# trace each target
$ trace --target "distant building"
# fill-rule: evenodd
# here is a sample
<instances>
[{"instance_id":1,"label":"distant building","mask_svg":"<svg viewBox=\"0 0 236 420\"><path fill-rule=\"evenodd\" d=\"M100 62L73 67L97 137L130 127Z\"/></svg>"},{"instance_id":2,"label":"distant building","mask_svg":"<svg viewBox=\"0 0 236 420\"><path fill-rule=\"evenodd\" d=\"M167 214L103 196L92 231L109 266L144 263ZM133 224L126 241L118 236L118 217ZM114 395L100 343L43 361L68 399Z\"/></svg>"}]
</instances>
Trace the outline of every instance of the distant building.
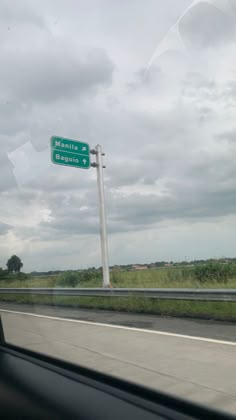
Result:
<instances>
[{"instance_id":1,"label":"distant building","mask_svg":"<svg viewBox=\"0 0 236 420\"><path fill-rule=\"evenodd\" d=\"M149 268L145 265L133 265L132 268L134 270L146 270Z\"/></svg>"}]
</instances>

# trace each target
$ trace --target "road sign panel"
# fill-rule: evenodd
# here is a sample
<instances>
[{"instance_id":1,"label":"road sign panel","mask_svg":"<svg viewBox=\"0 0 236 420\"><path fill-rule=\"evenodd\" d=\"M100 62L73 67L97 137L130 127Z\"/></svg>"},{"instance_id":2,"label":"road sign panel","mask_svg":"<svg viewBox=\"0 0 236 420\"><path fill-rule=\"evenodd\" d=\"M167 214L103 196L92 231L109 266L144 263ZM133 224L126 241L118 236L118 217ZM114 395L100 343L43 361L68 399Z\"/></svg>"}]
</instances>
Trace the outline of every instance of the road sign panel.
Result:
<instances>
[{"instance_id":1,"label":"road sign panel","mask_svg":"<svg viewBox=\"0 0 236 420\"><path fill-rule=\"evenodd\" d=\"M88 144L83 142L78 141L64 138L55 136L51 137L51 158L53 163L61 165L74 167L86 169L90 168L90 148Z\"/></svg>"},{"instance_id":2,"label":"road sign panel","mask_svg":"<svg viewBox=\"0 0 236 420\"><path fill-rule=\"evenodd\" d=\"M77 154L77 155L72 153L66 152L61 152L53 149L52 154L52 162L56 164L81 168L88 169L90 166L90 160L88 156L85 156Z\"/></svg>"}]
</instances>

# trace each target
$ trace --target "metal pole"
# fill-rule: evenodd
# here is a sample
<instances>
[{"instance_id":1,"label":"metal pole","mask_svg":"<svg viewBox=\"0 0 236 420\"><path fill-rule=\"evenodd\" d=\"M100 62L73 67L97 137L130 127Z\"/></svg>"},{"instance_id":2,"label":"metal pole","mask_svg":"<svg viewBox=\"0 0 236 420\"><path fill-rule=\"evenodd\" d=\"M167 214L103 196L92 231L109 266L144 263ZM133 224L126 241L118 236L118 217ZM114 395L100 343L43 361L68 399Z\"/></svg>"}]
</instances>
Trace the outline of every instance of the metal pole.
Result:
<instances>
[{"instance_id":1,"label":"metal pole","mask_svg":"<svg viewBox=\"0 0 236 420\"><path fill-rule=\"evenodd\" d=\"M99 207L100 221L100 225L101 245L102 257L103 279L103 287L110 287L109 269L108 252L107 232L106 227L106 218L105 205L104 184L103 175L102 148L99 144L95 147L96 153L97 180L98 188Z\"/></svg>"}]
</instances>

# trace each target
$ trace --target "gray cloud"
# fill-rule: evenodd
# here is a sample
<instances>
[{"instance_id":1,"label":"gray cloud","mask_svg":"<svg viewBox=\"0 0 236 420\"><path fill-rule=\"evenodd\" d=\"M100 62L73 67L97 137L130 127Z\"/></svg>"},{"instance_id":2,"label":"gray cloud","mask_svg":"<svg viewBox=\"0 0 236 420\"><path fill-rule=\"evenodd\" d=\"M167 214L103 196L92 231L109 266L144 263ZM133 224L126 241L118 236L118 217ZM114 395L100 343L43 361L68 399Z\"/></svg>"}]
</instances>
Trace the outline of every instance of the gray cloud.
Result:
<instances>
[{"instance_id":1,"label":"gray cloud","mask_svg":"<svg viewBox=\"0 0 236 420\"><path fill-rule=\"evenodd\" d=\"M0 153L0 165L1 169L0 186L0 192L5 191L9 190L8 189L16 187L16 182L15 178L13 174L13 166L5 153Z\"/></svg>"},{"instance_id":2,"label":"gray cloud","mask_svg":"<svg viewBox=\"0 0 236 420\"><path fill-rule=\"evenodd\" d=\"M0 236L5 235L10 230L11 226L7 224L0 222Z\"/></svg>"},{"instance_id":3,"label":"gray cloud","mask_svg":"<svg viewBox=\"0 0 236 420\"><path fill-rule=\"evenodd\" d=\"M233 143L236 143L236 129L235 129L221 133L217 135L217 138L222 140L226 140Z\"/></svg>"},{"instance_id":4,"label":"gray cloud","mask_svg":"<svg viewBox=\"0 0 236 420\"><path fill-rule=\"evenodd\" d=\"M58 99L77 95L81 96L93 88L100 86L109 84L111 82L113 66L105 51L101 49L92 48L86 51L76 49L76 47L65 45L61 42L49 41L46 49L33 46L29 48L26 47L23 51L17 50L2 52L2 63L0 70L1 90L11 97L23 101L31 101L41 102L54 101Z\"/></svg>"},{"instance_id":5,"label":"gray cloud","mask_svg":"<svg viewBox=\"0 0 236 420\"><path fill-rule=\"evenodd\" d=\"M213 5L204 1L198 3L187 11L181 20L179 26L180 33L189 50L212 47L227 42L231 42L236 33L235 20Z\"/></svg>"},{"instance_id":6,"label":"gray cloud","mask_svg":"<svg viewBox=\"0 0 236 420\"><path fill-rule=\"evenodd\" d=\"M29 110L26 106L18 102L8 100L3 98L2 101L0 98L0 135L5 136L11 136L24 130L25 126L25 122L28 118L28 114ZM4 149L7 146L3 145ZM11 121L11 124L8 122Z\"/></svg>"},{"instance_id":7,"label":"gray cloud","mask_svg":"<svg viewBox=\"0 0 236 420\"><path fill-rule=\"evenodd\" d=\"M217 88L217 84L214 80L210 79L203 75L199 73L193 71L188 73L186 79L183 83L183 86L190 89L197 89L209 91L215 90Z\"/></svg>"},{"instance_id":8,"label":"gray cloud","mask_svg":"<svg viewBox=\"0 0 236 420\"><path fill-rule=\"evenodd\" d=\"M109 187L119 187L127 185L133 185L139 183L146 183L147 179L149 184L153 184L158 177L161 172L161 166L158 167L158 158L156 158L154 163L149 160L148 166L146 158L142 159L127 157L123 159L122 158L114 162L111 167L108 171L107 180Z\"/></svg>"},{"instance_id":9,"label":"gray cloud","mask_svg":"<svg viewBox=\"0 0 236 420\"><path fill-rule=\"evenodd\" d=\"M234 0L228 0L229 6L230 4L231 9L234 13L236 16L236 4Z\"/></svg>"},{"instance_id":10,"label":"gray cloud","mask_svg":"<svg viewBox=\"0 0 236 420\"><path fill-rule=\"evenodd\" d=\"M37 25L40 27L45 27L45 20L42 16L33 6L31 1L27 0L22 0L20 5L18 2L14 2L14 7L6 0L2 0L0 6L0 20L2 24L7 24L9 29L13 29L14 25L25 24L31 24Z\"/></svg>"},{"instance_id":11,"label":"gray cloud","mask_svg":"<svg viewBox=\"0 0 236 420\"><path fill-rule=\"evenodd\" d=\"M168 196L162 196L147 194L132 194L127 197L121 194L116 197L113 207L114 213L110 213L111 227L114 220L119 227L118 231L122 231L122 226L126 226L126 230L133 230L137 231L146 227L156 225L163 221L181 219L185 221L189 219L195 221L210 219L216 217L235 215L236 198L235 200L236 185L230 186L223 186L214 190L214 185L203 188L198 187L190 182L189 187L180 186L176 188L172 195Z\"/></svg>"},{"instance_id":12,"label":"gray cloud","mask_svg":"<svg viewBox=\"0 0 236 420\"><path fill-rule=\"evenodd\" d=\"M234 79L233 81L229 81L228 86L228 91L227 93L233 97L235 100L236 98L236 83Z\"/></svg>"},{"instance_id":13,"label":"gray cloud","mask_svg":"<svg viewBox=\"0 0 236 420\"><path fill-rule=\"evenodd\" d=\"M129 82L128 84L128 88L132 91L143 89L148 89L154 93L156 94L160 89L161 83L162 85L164 75L160 68L156 66L152 66L152 68L148 71L144 68L138 71L135 75L135 79L133 82Z\"/></svg>"}]
</instances>

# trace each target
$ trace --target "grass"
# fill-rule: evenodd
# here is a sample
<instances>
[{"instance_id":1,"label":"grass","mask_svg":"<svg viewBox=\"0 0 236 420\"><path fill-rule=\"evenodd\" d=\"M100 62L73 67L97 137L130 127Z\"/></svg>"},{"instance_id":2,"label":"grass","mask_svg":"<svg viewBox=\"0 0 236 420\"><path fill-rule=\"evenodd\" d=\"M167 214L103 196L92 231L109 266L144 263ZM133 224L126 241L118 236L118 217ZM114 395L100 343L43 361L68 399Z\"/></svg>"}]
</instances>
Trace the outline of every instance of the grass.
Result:
<instances>
[{"instance_id":1,"label":"grass","mask_svg":"<svg viewBox=\"0 0 236 420\"><path fill-rule=\"evenodd\" d=\"M169 316L188 317L222 320L236 321L236 302L217 302L185 301L147 299L139 297L116 298L112 297L103 298L87 297L38 296L32 295L0 295L0 301L30 304L40 304L54 306L59 306L77 308L99 309L135 313L153 314Z\"/></svg>"},{"instance_id":2,"label":"grass","mask_svg":"<svg viewBox=\"0 0 236 420\"><path fill-rule=\"evenodd\" d=\"M102 298L90 297L37 296L23 295L0 295L0 300L3 301L34 304L41 304L59 306L66 306L80 308L100 309L140 313L158 314L170 316L184 316L202 318L209 318L223 320L231 320L236 321L236 302L216 302L161 300L132 297L125 297L121 298L113 297ZM195 279L192 268L163 268L163 269L139 271L115 271L111 273L111 283L113 287L122 287L172 288L236 288L236 278L231 278L225 283L220 283L213 280L205 282L203 285ZM61 287L61 274L60 276L31 278L22 280L10 279L0 281L0 287L28 288L41 287L50 288ZM79 280L79 273L77 287L101 287L102 279Z\"/></svg>"},{"instance_id":3,"label":"grass","mask_svg":"<svg viewBox=\"0 0 236 420\"><path fill-rule=\"evenodd\" d=\"M111 272L111 281L112 287L130 288L134 287L137 288L141 287L154 288L231 288L236 288L236 277L229 279L226 283L222 282L222 283L212 280L201 283L195 278L192 268L185 267L187 268L163 268L154 270L134 271L115 271ZM34 277L24 280L16 280L13 278L6 280L0 280L0 287L12 287L16 288L21 287L25 288L26 287L47 287L51 288L58 287L64 287L60 285L61 275L49 277ZM77 287L101 287L102 283L102 278L86 280L80 280L78 272L78 280Z\"/></svg>"},{"instance_id":4,"label":"grass","mask_svg":"<svg viewBox=\"0 0 236 420\"><path fill-rule=\"evenodd\" d=\"M195 278L192 268L186 268L182 269L176 268L167 269L163 269L153 270L147 270L138 272L134 271L128 272L115 272L111 273L111 282L113 287L131 287L164 288L236 288L236 277L228 280L227 283L222 282L222 283L212 280L201 283Z\"/></svg>"}]
</instances>

